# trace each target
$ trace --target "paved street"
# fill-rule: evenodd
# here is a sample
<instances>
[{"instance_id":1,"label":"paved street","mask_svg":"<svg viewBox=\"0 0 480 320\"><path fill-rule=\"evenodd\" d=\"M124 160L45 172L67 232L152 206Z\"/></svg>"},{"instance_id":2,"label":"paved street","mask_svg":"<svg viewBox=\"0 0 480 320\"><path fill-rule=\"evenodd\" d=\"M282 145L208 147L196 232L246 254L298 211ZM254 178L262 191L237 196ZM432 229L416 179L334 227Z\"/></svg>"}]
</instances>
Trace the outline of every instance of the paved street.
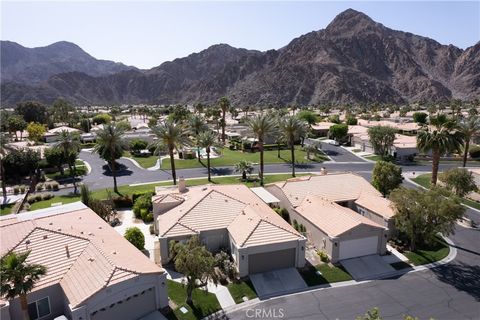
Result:
<instances>
[{"instance_id":1,"label":"paved street","mask_svg":"<svg viewBox=\"0 0 480 320\"><path fill-rule=\"evenodd\" d=\"M322 143L322 149L333 161L338 162L366 162L366 161L345 149L338 146L336 146L323 142Z\"/></svg>"}]
</instances>

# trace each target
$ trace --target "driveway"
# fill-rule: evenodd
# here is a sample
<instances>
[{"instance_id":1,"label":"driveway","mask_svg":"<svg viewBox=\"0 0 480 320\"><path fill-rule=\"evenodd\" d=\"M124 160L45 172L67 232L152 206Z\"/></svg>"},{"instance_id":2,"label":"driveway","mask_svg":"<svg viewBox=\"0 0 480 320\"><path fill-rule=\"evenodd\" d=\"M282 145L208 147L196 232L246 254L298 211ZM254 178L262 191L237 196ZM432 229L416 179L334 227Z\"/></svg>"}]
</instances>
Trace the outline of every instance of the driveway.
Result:
<instances>
[{"instance_id":1,"label":"driveway","mask_svg":"<svg viewBox=\"0 0 480 320\"><path fill-rule=\"evenodd\" d=\"M333 161L338 162L366 162L366 161L359 157L358 157L347 150L339 146L335 146L327 143L322 142L321 145L322 145L322 149Z\"/></svg>"},{"instance_id":2,"label":"driveway","mask_svg":"<svg viewBox=\"0 0 480 320\"><path fill-rule=\"evenodd\" d=\"M396 272L394 268L378 255L369 255L365 256L356 258L348 259L340 261L342 265L355 280L359 281L361 280L374 279L392 272Z\"/></svg>"},{"instance_id":3,"label":"driveway","mask_svg":"<svg viewBox=\"0 0 480 320\"><path fill-rule=\"evenodd\" d=\"M289 292L294 292L308 287L298 272L296 268L286 268L267 272L250 275L250 279L255 288L257 295L261 298L269 297L282 294Z\"/></svg>"}]
</instances>

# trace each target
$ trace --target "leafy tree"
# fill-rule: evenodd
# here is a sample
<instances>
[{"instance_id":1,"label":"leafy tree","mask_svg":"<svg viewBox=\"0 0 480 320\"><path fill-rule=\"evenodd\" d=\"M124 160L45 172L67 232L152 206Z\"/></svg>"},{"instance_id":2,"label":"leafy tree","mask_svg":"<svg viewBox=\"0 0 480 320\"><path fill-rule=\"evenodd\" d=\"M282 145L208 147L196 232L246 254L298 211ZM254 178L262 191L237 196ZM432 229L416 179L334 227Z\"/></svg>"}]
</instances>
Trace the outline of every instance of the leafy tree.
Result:
<instances>
[{"instance_id":1,"label":"leafy tree","mask_svg":"<svg viewBox=\"0 0 480 320\"><path fill-rule=\"evenodd\" d=\"M247 174L251 174L253 172L254 168L251 162L249 162L245 160L241 160L241 161L235 164L235 166L234 171L242 174L242 181L246 181L247 177Z\"/></svg>"},{"instance_id":2,"label":"leafy tree","mask_svg":"<svg viewBox=\"0 0 480 320\"><path fill-rule=\"evenodd\" d=\"M22 116L18 115L12 115L8 117L7 123L8 131L10 132L14 132L16 140L18 140L18 132L17 134L18 130L21 134L20 141L23 137L23 132L27 127L27 121L26 123Z\"/></svg>"},{"instance_id":3,"label":"leafy tree","mask_svg":"<svg viewBox=\"0 0 480 320\"><path fill-rule=\"evenodd\" d=\"M428 114L423 112L416 112L414 113L413 114L413 118L414 122L421 124L426 124L427 122Z\"/></svg>"},{"instance_id":4,"label":"leafy tree","mask_svg":"<svg viewBox=\"0 0 480 320\"><path fill-rule=\"evenodd\" d=\"M303 111L299 111L297 114L298 119L302 120L307 123L309 127L310 127L315 124L318 120L318 119L317 115L313 112L308 110L301 110Z\"/></svg>"},{"instance_id":5,"label":"leafy tree","mask_svg":"<svg viewBox=\"0 0 480 320\"><path fill-rule=\"evenodd\" d=\"M118 121L117 123L116 121L116 126L122 130L124 131L128 131L132 129L131 124L127 121Z\"/></svg>"},{"instance_id":6,"label":"leafy tree","mask_svg":"<svg viewBox=\"0 0 480 320\"><path fill-rule=\"evenodd\" d=\"M375 153L379 155L384 159L388 157L390 150L394 143L396 130L394 128L387 126L376 126L368 128L368 132L369 138L373 148L374 148Z\"/></svg>"},{"instance_id":7,"label":"leafy tree","mask_svg":"<svg viewBox=\"0 0 480 320\"><path fill-rule=\"evenodd\" d=\"M92 198L89 201L89 208L93 211L106 222L109 222L113 214L113 207L109 204L101 200Z\"/></svg>"},{"instance_id":8,"label":"leafy tree","mask_svg":"<svg viewBox=\"0 0 480 320\"><path fill-rule=\"evenodd\" d=\"M124 235L125 239L126 239L138 249L143 251L145 244L145 237L142 231L137 227L131 227L127 229L126 230Z\"/></svg>"},{"instance_id":9,"label":"leafy tree","mask_svg":"<svg viewBox=\"0 0 480 320\"><path fill-rule=\"evenodd\" d=\"M129 147L131 151L136 152L143 150L147 148L149 143L147 141L139 139L134 139L129 142Z\"/></svg>"},{"instance_id":10,"label":"leafy tree","mask_svg":"<svg viewBox=\"0 0 480 320\"><path fill-rule=\"evenodd\" d=\"M40 156L39 152L31 149L26 148L24 149L11 149L5 157L4 163L6 175L7 179L15 179L17 180L21 177L28 175L32 178L35 172L38 167L40 160Z\"/></svg>"},{"instance_id":11,"label":"leafy tree","mask_svg":"<svg viewBox=\"0 0 480 320\"><path fill-rule=\"evenodd\" d=\"M228 98L227 97L223 97L219 99L218 104L222 112L221 126L222 130L221 139L223 144L225 144L225 136L226 116L226 111L229 110L230 106L230 102Z\"/></svg>"},{"instance_id":12,"label":"leafy tree","mask_svg":"<svg viewBox=\"0 0 480 320\"><path fill-rule=\"evenodd\" d=\"M388 195L391 191L399 187L403 181L402 172L402 168L390 162L382 161L378 161L375 165L373 170L372 179L372 184L376 189L382 193L384 197Z\"/></svg>"},{"instance_id":13,"label":"leafy tree","mask_svg":"<svg viewBox=\"0 0 480 320\"><path fill-rule=\"evenodd\" d=\"M174 153L175 149L179 149L190 144L191 142L188 136L188 132L185 127L181 123L177 123L172 121L166 121L151 130L157 136L157 140L152 143L152 146L155 147L155 154L158 154L165 149L168 153L170 158L173 184L176 185L176 171L175 166Z\"/></svg>"},{"instance_id":14,"label":"leafy tree","mask_svg":"<svg viewBox=\"0 0 480 320\"><path fill-rule=\"evenodd\" d=\"M201 116L197 114L193 114L195 115L190 116L188 120L189 127L192 134L194 136L197 143L197 158L199 162L201 161L200 148L198 140L199 136L200 133L208 129L205 119Z\"/></svg>"},{"instance_id":15,"label":"leafy tree","mask_svg":"<svg viewBox=\"0 0 480 320\"><path fill-rule=\"evenodd\" d=\"M112 117L108 114L104 113L100 113L93 117L92 122L98 125L101 124L108 124L112 121Z\"/></svg>"},{"instance_id":16,"label":"leafy tree","mask_svg":"<svg viewBox=\"0 0 480 320\"><path fill-rule=\"evenodd\" d=\"M423 152L432 152L432 171L431 184L436 186L439 164L441 155L452 151L459 150L464 141L464 136L458 129L457 123L452 119L448 119L444 116L439 115L438 117L431 118L429 127L425 127L417 132L417 148Z\"/></svg>"},{"instance_id":17,"label":"leafy tree","mask_svg":"<svg viewBox=\"0 0 480 320\"><path fill-rule=\"evenodd\" d=\"M465 167L467 162L469 149L470 147L470 142L472 138L480 134L480 116L472 116L463 121L459 122L459 131L463 134L464 138L463 163L463 167Z\"/></svg>"},{"instance_id":18,"label":"leafy tree","mask_svg":"<svg viewBox=\"0 0 480 320\"><path fill-rule=\"evenodd\" d=\"M186 106L180 105L176 105L174 106L170 106L169 109L169 113L168 120L171 122L179 123L185 121L189 117L190 113Z\"/></svg>"},{"instance_id":19,"label":"leafy tree","mask_svg":"<svg viewBox=\"0 0 480 320\"><path fill-rule=\"evenodd\" d=\"M208 177L208 181L211 181L211 171L210 158L211 148L215 146L216 145L217 135L212 131L204 131L199 134L197 139L199 147L204 148L207 156L207 165Z\"/></svg>"},{"instance_id":20,"label":"leafy tree","mask_svg":"<svg viewBox=\"0 0 480 320\"><path fill-rule=\"evenodd\" d=\"M16 113L22 116L27 123L34 122L45 124L47 123L48 115L46 107L42 105L37 102L28 101L23 103L18 104L15 110Z\"/></svg>"},{"instance_id":21,"label":"leafy tree","mask_svg":"<svg viewBox=\"0 0 480 320\"><path fill-rule=\"evenodd\" d=\"M348 133L348 125L346 124L334 124L336 125L332 125L329 129L329 133L330 137L331 137L337 141L341 141L347 137Z\"/></svg>"},{"instance_id":22,"label":"leafy tree","mask_svg":"<svg viewBox=\"0 0 480 320\"><path fill-rule=\"evenodd\" d=\"M264 114L260 114L247 119L247 123L250 128L253 132L258 141L258 146L260 153L260 172L259 170L260 183L263 187L264 177L264 146L263 148L265 138L268 134L272 134L276 132L276 124L272 118Z\"/></svg>"},{"instance_id":23,"label":"leafy tree","mask_svg":"<svg viewBox=\"0 0 480 320\"><path fill-rule=\"evenodd\" d=\"M70 123L71 118L71 114L75 112L75 108L64 100L62 99L56 99L52 106L52 113L54 122Z\"/></svg>"},{"instance_id":24,"label":"leafy tree","mask_svg":"<svg viewBox=\"0 0 480 320\"><path fill-rule=\"evenodd\" d=\"M465 209L461 204L458 197L450 194L447 190L435 187L427 191L418 189L410 189L401 187L392 191L389 198L393 202L393 206L395 210L395 223L396 229L406 235L408 239L410 250L415 251L419 245L432 245L436 240L436 236L439 232L446 236L454 232L456 220L463 216Z\"/></svg>"},{"instance_id":25,"label":"leafy tree","mask_svg":"<svg viewBox=\"0 0 480 320\"><path fill-rule=\"evenodd\" d=\"M330 115L328 118L329 121L336 124L340 124L341 122L340 118L338 114L333 114L335 115Z\"/></svg>"},{"instance_id":26,"label":"leafy tree","mask_svg":"<svg viewBox=\"0 0 480 320\"><path fill-rule=\"evenodd\" d=\"M170 251L173 256L175 268L178 272L183 273L185 277L187 296L186 303L192 306L192 293L195 288L206 286L209 280L213 280L216 285L217 279L214 269L215 264L215 260L211 253L203 246L201 244L197 236L192 236L186 244L170 241Z\"/></svg>"},{"instance_id":27,"label":"leafy tree","mask_svg":"<svg viewBox=\"0 0 480 320\"><path fill-rule=\"evenodd\" d=\"M42 139L46 131L46 129L44 125L39 123L34 122L30 122L27 127L27 131L29 135L29 139L33 141L38 142Z\"/></svg>"},{"instance_id":28,"label":"leafy tree","mask_svg":"<svg viewBox=\"0 0 480 320\"><path fill-rule=\"evenodd\" d=\"M77 192L76 175L76 162L80 148L80 144L79 137L77 134L70 132L66 130L62 130L59 135L57 143L55 145L56 148L60 148L63 152L64 158L69 167L71 177L74 188L74 194L78 193Z\"/></svg>"},{"instance_id":29,"label":"leafy tree","mask_svg":"<svg viewBox=\"0 0 480 320\"><path fill-rule=\"evenodd\" d=\"M445 188L460 197L463 197L469 193L478 190L475 180L472 173L466 169L462 168L453 168L444 172L439 175L439 179L445 184Z\"/></svg>"},{"instance_id":30,"label":"leafy tree","mask_svg":"<svg viewBox=\"0 0 480 320\"><path fill-rule=\"evenodd\" d=\"M60 172L62 176L64 174L64 170L63 166L65 163L65 158L63 150L59 148L49 148L44 151L44 155L47 162L49 166L57 168L59 172Z\"/></svg>"},{"instance_id":31,"label":"leafy tree","mask_svg":"<svg viewBox=\"0 0 480 320\"><path fill-rule=\"evenodd\" d=\"M46 267L38 264L31 264L26 261L31 251L26 252L20 253L11 252L0 259L0 262L1 296L9 300L19 297L24 320L29 320L27 294L34 289L35 284L41 277L47 273Z\"/></svg>"},{"instance_id":32,"label":"leafy tree","mask_svg":"<svg viewBox=\"0 0 480 320\"><path fill-rule=\"evenodd\" d=\"M114 192L118 193L117 183L116 178L116 160L120 158L123 154L123 153L127 148L127 144L123 137L124 130L119 129L113 122L112 124L108 124L102 129L97 131L97 143L94 148L94 152L98 153L101 158L108 162L112 175L114 182Z\"/></svg>"},{"instance_id":33,"label":"leafy tree","mask_svg":"<svg viewBox=\"0 0 480 320\"><path fill-rule=\"evenodd\" d=\"M279 122L280 131L290 148L291 154L292 177L295 177L295 141L306 136L307 132L307 127L306 123L295 116L288 116Z\"/></svg>"}]
</instances>

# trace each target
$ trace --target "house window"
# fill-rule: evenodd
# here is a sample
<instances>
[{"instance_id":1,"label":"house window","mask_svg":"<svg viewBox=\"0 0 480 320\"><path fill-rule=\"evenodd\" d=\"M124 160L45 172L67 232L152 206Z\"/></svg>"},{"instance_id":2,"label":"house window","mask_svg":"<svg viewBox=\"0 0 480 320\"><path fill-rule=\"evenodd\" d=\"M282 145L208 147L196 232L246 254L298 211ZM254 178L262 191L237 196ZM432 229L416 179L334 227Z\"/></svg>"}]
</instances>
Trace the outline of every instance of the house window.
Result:
<instances>
[{"instance_id":1,"label":"house window","mask_svg":"<svg viewBox=\"0 0 480 320\"><path fill-rule=\"evenodd\" d=\"M48 315L51 314L49 297L46 297L41 299L34 302L28 304L28 310L29 316L31 320L39 319Z\"/></svg>"}]
</instances>

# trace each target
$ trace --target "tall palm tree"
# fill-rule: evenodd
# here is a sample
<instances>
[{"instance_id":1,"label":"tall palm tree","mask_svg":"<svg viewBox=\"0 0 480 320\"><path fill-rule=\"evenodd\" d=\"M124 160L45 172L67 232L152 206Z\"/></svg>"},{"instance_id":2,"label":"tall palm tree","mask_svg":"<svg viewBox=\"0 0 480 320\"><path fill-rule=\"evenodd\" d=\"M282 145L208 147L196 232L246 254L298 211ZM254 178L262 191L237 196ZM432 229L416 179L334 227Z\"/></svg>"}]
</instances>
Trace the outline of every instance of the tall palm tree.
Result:
<instances>
[{"instance_id":1,"label":"tall palm tree","mask_svg":"<svg viewBox=\"0 0 480 320\"><path fill-rule=\"evenodd\" d=\"M253 164L245 160L241 160L241 161L236 164L235 163L235 167L234 171L242 174L242 181L245 181L247 178L247 174L251 174L253 171L254 169Z\"/></svg>"},{"instance_id":2,"label":"tall palm tree","mask_svg":"<svg viewBox=\"0 0 480 320\"><path fill-rule=\"evenodd\" d=\"M427 152L432 151L432 171L431 184L436 185L438 173L440 158L443 154L457 150L460 150L461 145L463 144L464 138L463 134L458 130L458 126L454 120L443 117L438 117L438 116L430 120L430 126L424 126L417 134L417 147L420 151Z\"/></svg>"},{"instance_id":3,"label":"tall palm tree","mask_svg":"<svg viewBox=\"0 0 480 320\"><path fill-rule=\"evenodd\" d=\"M194 135L195 139L197 142L197 158L199 162L201 161L200 156L200 147L198 141L199 134L207 129L209 127L207 127L205 119L201 116L197 114L193 114L193 115L189 117L188 122L192 135Z\"/></svg>"},{"instance_id":4,"label":"tall palm tree","mask_svg":"<svg viewBox=\"0 0 480 320\"><path fill-rule=\"evenodd\" d=\"M61 130L58 140L55 145L55 147L59 148L63 151L64 159L66 159L69 167L70 174L74 187L74 194L78 193L77 192L77 185L75 180L76 176L76 167L75 163L77 158L80 147L80 143L78 135L72 133L66 130Z\"/></svg>"},{"instance_id":5,"label":"tall palm tree","mask_svg":"<svg viewBox=\"0 0 480 320\"><path fill-rule=\"evenodd\" d=\"M466 166L469 148L470 146L470 142L473 136L478 135L480 132L480 117L478 116L472 116L463 121L459 122L459 130L464 136L465 141L464 142L463 166L464 167Z\"/></svg>"},{"instance_id":6,"label":"tall palm tree","mask_svg":"<svg viewBox=\"0 0 480 320\"><path fill-rule=\"evenodd\" d=\"M300 138L305 136L308 132L308 128L306 123L295 116L289 116L280 121L280 130L285 139L290 147L291 155L292 173L292 177L295 177L295 142Z\"/></svg>"},{"instance_id":7,"label":"tall palm tree","mask_svg":"<svg viewBox=\"0 0 480 320\"><path fill-rule=\"evenodd\" d=\"M30 251L19 253L12 252L1 258L0 264L1 296L10 300L19 297L24 320L29 320L27 295L34 287L35 283L39 280L41 276L45 275L47 271L46 267L38 264L30 264L26 262L29 255Z\"/></svg>"},{"instance_id":8,"label":"tall palm tree","mask_svg":"<svg viewBox=\"0 0 480 320\"><path fill-rule=\"evenodd\" d=\"M113 178L114 182L114 192L118 193L117 183L116 176L116 160L122 157L124 150L126 150L128 146L126 140L123 139L124 130L116 126L114 122L104 125L103 129L97 131L97 143L94 148L94 152L98 153L101 158L105 160L108 164L112 173Z\"/></svg>"},{"instance_id":9,"label":"tall palm tree","mask_svg":"<svg viewBox=\"0 0 480 320\"><path fill-rule=\"evenodd\" d=\"M260 169L259 173L260 183L263 187L264 179L264 140L268 134L272 134L277 130L276 124L273 118L266 114L260 114L247 119L247 123L254 134L258 141L258 146L260 153Z\"/></svg>"},{"instance_id":10,"label":"tall palm tree","mask_svg":"<svg viewBox=\"0 0 480 320\"><path fill-rule=\"evenodd\" d=\"M209 181L211 181L211 175L210 156L211 148L215 146L217 142L217 135L212 131L205 131L200 133L197 140L200 147L205 148L207 157L208 182Z\"/></svg>"},{"instance_id":11,"label":"tall palm tree","mask_svg":"<svg viewBox=\"0 0 480 320\"><path fill-rule=\"evenodd\" d=\"M182 123L177 123L170 121L166 121L155 127L151 131L157 136L157 140L152 143L152 146L155 147L155 153L157 154L162 151L167 150L169 154L171 165L171 170L172 174L173 184L176 185L176 173L174 157L174 151L191 144L191 142L188 136L188 132Z\"/></svg>"},{"instance_id":12,"label":"tall palm tree","mask_svg":"<svg viewBox=\"0 0 480 320\"><path fill-rule=\"evenodd\" d=\"M226 116L226 112L229 108L230 106L230 102L228 98L227 97L223 97L221 98L220 98L218 103L220 108L222 112L222 116L220 124L221 124L222 132L221 136L222 142L224 145L225 143L225 136Z\"/></svg>"}]
</instances>

